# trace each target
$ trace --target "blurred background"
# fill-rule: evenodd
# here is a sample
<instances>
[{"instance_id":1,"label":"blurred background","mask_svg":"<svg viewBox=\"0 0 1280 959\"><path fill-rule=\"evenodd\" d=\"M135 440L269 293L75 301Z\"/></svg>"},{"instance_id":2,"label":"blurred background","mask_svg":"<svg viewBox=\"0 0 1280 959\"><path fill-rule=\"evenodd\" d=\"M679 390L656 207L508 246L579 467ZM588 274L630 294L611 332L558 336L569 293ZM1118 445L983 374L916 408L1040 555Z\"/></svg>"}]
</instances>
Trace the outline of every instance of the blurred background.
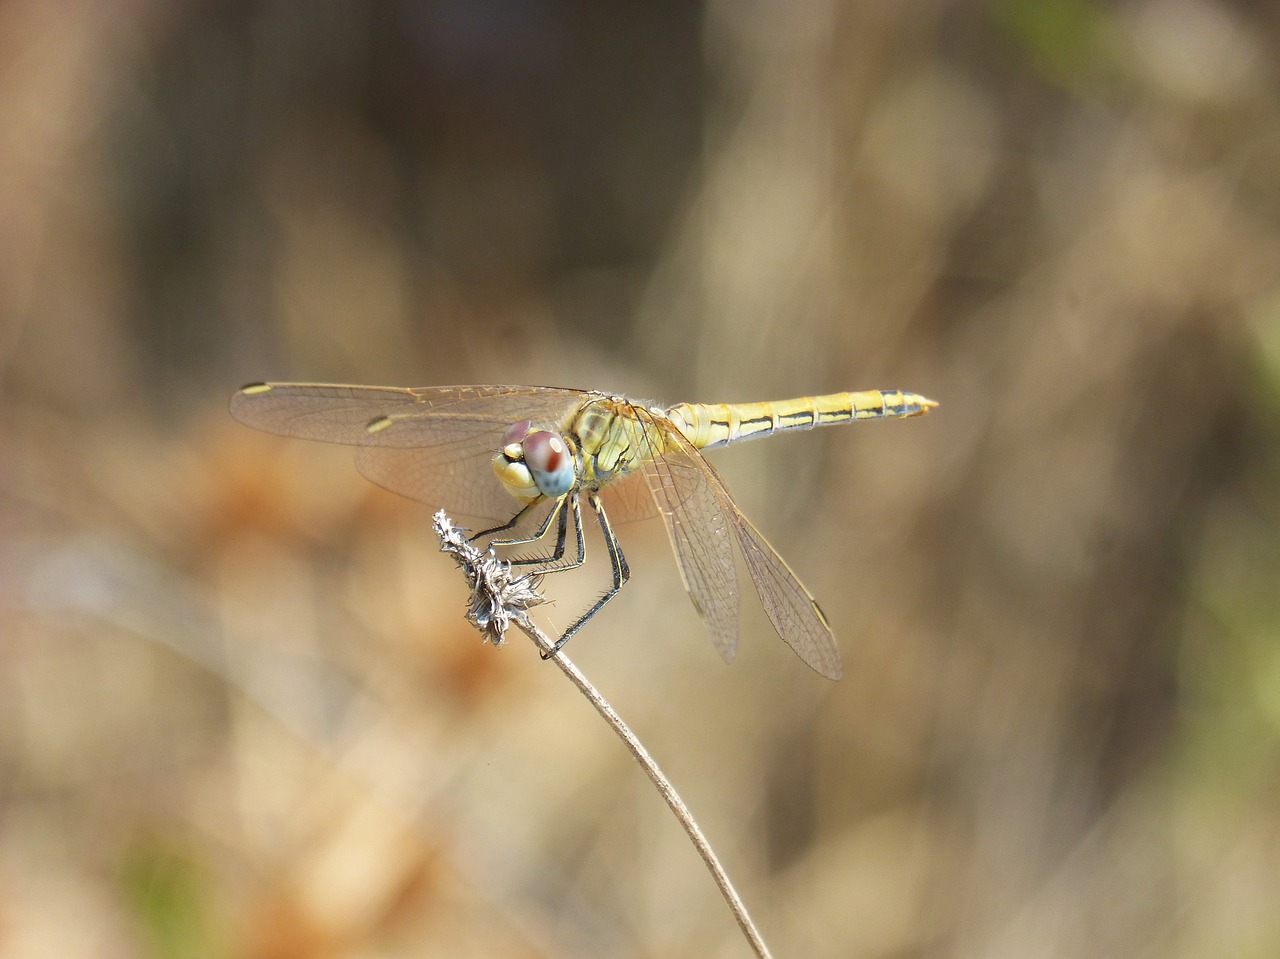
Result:
<instances>
[{"instance_id":1,"label":"blurred background","mask_svg":"<svg viewBox=\"0 0 1280 959\"><path fill-rule=\"evenodd\" d=\"M844 682L822 681L780 644L747 592L738 662L724 667L683 592L661 523L622 528L633 582L569 647L682 789L779 957L1256 957L1280 955L1280 459L1280 7L1241 0L595 3L554 0L126 2L7 0L0 15L0 955L17 957L740 956L748 952L707 874L659 798L591 710L521 636L495 651L463 622L465 586L431 536L429 511L363 481L345 449L262 436L229 420L225 401L242 383L268 378L392 385L527 383L606 389L661 402L772 399L844 389L910 388L942 402L927 418L786 436L715 455L737 499L824 604L844 651ZM567 624L609 578L598 548L584 571L549 582L548 629Z\"/></svg>"}]
</instances>

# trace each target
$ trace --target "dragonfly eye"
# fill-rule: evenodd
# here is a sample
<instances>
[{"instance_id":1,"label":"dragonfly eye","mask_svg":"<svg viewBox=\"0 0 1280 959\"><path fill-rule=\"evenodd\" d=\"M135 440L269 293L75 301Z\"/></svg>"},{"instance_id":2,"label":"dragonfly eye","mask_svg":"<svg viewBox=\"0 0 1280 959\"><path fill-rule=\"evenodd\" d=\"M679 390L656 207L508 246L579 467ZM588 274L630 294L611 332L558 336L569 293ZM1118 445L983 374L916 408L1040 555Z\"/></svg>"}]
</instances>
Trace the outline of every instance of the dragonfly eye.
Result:
<instances>
[{"instance_id":1,"label":"dragonfly eye","mask_svg":"<svg viewBox=\"0 0 1280 959\"><path fill-rule=\"evenodd\" d=\"M525 419L513 423L506 431L502 439L501 449L503 454L508 462L518 462L523 459L522 443L528 434L531 426L531 420Z\"/></svg>"},{"instance_id":2,"label":"dragonfly eye","mask_svg":"<svg viewBox=\"0 0 1280 959\"><path fill-rule=\"evenodd\" d=\"M513 423L506 431L502 439L501 447L505 449L508 446L521 443L529 432L531 425L531 420L525 419Z\"/></svg>"},{"instance_id":3,"label":"dragonfly eye","mask_svg":"<svg viewBox=\"0 0 1280 959\"><path fill-rule=\"evenodd\" d=\"M547 496L561 496L571 488L575 479L573 458L563 438L555 433L547 431L534 431L525 435L521 444L524 455L524 461L539 489Z\"/></svg>"}]
</instances>

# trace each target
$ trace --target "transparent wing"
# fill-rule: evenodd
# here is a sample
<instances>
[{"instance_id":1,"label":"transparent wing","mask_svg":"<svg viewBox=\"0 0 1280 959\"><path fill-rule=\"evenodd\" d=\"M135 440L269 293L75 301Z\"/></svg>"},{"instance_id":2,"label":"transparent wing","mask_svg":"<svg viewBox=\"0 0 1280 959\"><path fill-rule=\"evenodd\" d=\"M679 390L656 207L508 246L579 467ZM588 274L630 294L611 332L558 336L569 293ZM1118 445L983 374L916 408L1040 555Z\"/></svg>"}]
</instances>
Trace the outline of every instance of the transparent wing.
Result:
<instances>
[{"instance_id":1,"label":"transparent wing","mask_svg":"<svg viewBox=\"0 0 1280 959\"><path fill-rule=\"evenodd\" d=\"M492 471L490 463L499 442L495 439L487 446L464 444L460 446L444 445L411 449L375 446L359 447L354 460L360 473L376 484L395 493L423 502L433 509L444 508L452 520L465 527L482 529L508 522L521 506L502 486ZM517 535L524 524L510 533ZM505 427L493 436L500 438Z\"/></svg>"},{"instance_id":2,"label":"transparent wing","mask_svg":"<svg viewBox=\"0 0 1280 959\"><path fill-rule=\"evenodd\" d=\"M704 612L722 654L729 658L736 643L738 601L732 555L724 564L722 539L727 543L732 529L765 612L781 638L815 671L832 680L842 677L841 657L827 621L813 596L738 508L717 471L676 429L665 430L668 451L655 460L655 472L665 469L661 497L654 491L665 517L670 510L668 525L682 570L688 565L693 566L704 589L723 589L723 576L717 571L723 563L735 581L730 600L716 605L714 597L697 596L686 573L686 582L700 611L706 603L715 611L728 604L732 607L732 642L717 636L713 619Z\"/></svg>"},{"instance_id":3,"label":"transparent wing","mask_svg":"<svg viewBox=\"0 0 1280 959\"><path fill-rule=\"evenodd\" d=\"M730 516L751 577L763 607L776 631L804 662L820 674L832 680L840 679L843 673L840 653L825 616L812 595L785 562L733 503L727 490L717 476L718 493Z\"/></svg>"},{"instance_id":4,"label":"transparent wing","mask_svg":"<svg viewBox=\"0 0 1280 959\"><path fill-rule=\"evenodd\" d=\"M645 439L649 448L641 451L644 459L641 471L656 508L665 523L685 586L693 603L711 633L714 644L727 663L735 657L738 635L739 589L729 520L713 486L714 475L698 451L674 430L636 408L646 426Z\"/></svg>"},{"instance_id":5,"label":"transparent wing","mask_svg":"<svg viewBox=\"0 0 1280 959\"><path fill-rule=\"evenodd\" d=\"M362 474L384 488L448 511L456 518L492 523L508 520L519 506L492 474L489 462L500 446L502 434L515 421L528 418L541 428L557 428L588 394L578 390L535 387L487 386L430 387L409 389L313 384L255 384L235 393L230 403L230 414L245 424L274 434L356 446L356 464Z\"/></svg>"},{"instance_id":6,"label":"transparent wing","mask_svg":"<svg viewBox=\"0 0 1280 959\"><path fill-rule=\"evenodd\" d=\"M603 504L611 523L615 526L652 518L660 514L653 494L641 470L622 477L602 487L600 493Z\"/></svg>"},{"instance_id":7,"label":"transparent wing","mask_svg":"<svg viewBox=\"0 0 1280 959\"><path fill-rule=\"evenodd\" d=\"M504 424L498 435L517 419L529 418L543 427L558 427L566 415L589 394L581 390L525 386L453 386L402 388L315 384L270 383L249 385L233 395L229 406L232 416L249 426L280 435L357 446L373 444L400 448L419 448L451 441L484 436L498 424ZM369 433L369 423L385 416L392 427Z\"/></svg>"}]
</instances>

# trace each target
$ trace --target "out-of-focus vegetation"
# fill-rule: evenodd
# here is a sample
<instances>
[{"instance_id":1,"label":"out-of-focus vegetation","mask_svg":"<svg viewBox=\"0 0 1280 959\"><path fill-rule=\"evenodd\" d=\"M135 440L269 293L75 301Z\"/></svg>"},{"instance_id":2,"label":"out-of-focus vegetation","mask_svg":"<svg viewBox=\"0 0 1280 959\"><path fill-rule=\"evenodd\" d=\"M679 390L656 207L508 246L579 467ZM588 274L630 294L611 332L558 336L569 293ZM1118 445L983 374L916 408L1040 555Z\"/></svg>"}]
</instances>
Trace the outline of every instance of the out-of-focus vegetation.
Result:
<instances>
[{"instance_id":1,"label":"out-of-focus vegetation","mask_svg":"<svg viewBox=\"0 0 1280 959\"><path fill-rule=\"evenodd\" d=\"M0 947L2 956L741 956L746 948L680 829L590 710L523 641L491 650L462 622L463 583L435 547L426 511L363 482L345 451L260 436L229 421L224 402L241 382L271 378L405 385L504 381L594 387L665 400L741 400L870 387L917 389L943 405L924 419L785 437L716 457L741 503L821 599L843 645L846 680L825 684L792 657L748 601L738 663L723 667L681 589L660 523L623 528L634 582L569 648L661 759L710 833L778 956L1272 956L1280 954L1280 465L1280 13L1270 5L1208 0L635 4L529 2L172 4L22 0L0 6ZM550 582L549 626L566 623L606 581L605 564Z\"/></svg>"}]
</instances>

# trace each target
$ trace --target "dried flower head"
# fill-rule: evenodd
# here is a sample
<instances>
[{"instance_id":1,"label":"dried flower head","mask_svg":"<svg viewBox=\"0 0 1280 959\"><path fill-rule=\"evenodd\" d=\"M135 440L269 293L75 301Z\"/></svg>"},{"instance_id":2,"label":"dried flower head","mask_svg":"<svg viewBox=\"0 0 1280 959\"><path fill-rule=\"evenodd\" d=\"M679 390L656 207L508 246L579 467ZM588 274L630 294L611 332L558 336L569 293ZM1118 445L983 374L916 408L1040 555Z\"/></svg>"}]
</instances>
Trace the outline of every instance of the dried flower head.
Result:
<instances>
[{"instance_id":1,"label":"dried flower head","mask_svg":"<svg viewBox=\"0 0 1280 959\"><path fill-rule=\"evenodd\" d=\"M491 548L479 551L441 509L433 516L433 525L441 543L441 550L451 556L466 575L470 590L467 618L482 634L485 640L497 646L504 642L505 634L512 621L523 619L529 609L546 601L537 589L537 577L531 574L513 575L511 564L498 558Z\"/></svg>"}]
</instances>

